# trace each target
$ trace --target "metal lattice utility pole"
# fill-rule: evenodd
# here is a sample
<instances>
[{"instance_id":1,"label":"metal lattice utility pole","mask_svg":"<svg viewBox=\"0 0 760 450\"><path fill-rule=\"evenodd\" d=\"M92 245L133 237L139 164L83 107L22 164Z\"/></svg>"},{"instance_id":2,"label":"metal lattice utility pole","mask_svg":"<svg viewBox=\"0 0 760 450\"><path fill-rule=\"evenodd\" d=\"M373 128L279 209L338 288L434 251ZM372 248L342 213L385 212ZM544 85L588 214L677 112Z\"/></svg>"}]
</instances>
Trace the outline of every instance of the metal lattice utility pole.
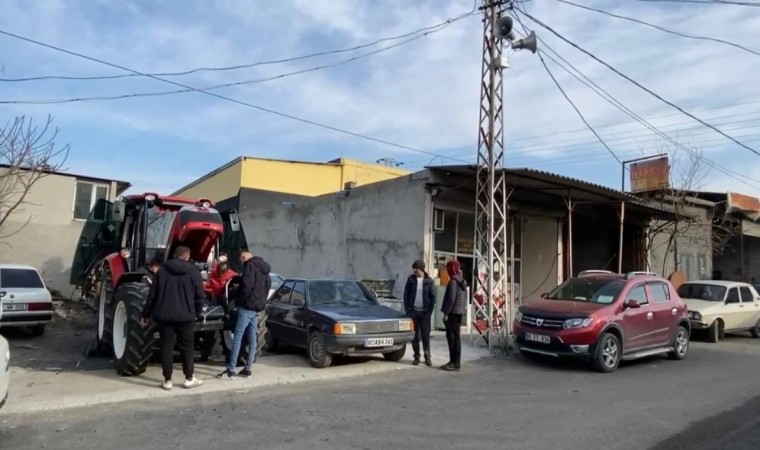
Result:
<instances>
[{"instance_id":1,"label":"metal lattice utility pole","mask_svg":"<svg viewBox=\"0 0 760 450\"><path fill-rule=\"evenodd\" d=\"M483 0L484 24L483 53L481 87L480 128L478 142L476 194L475 254L477 271L476 292L482 295L475 300L475 328L489 348L506 348L507 333L503 326L506 318L507 300L507 234L506 187L504 171L503 111L502 106L503 90L501 65L502 47L495 33L498 21L503 11L502 3L494 0Z\"/></svg>"},{"instance_id":2,"label":"metal lattice utility pole","mask_svg":"<svg viewBox=\"0 0 760 450\"><path fill-rule=\"evenodd\" d=\"M502 57L502 44L505 43L515 50L526 49L536 53L536 37L534 31L523 39L516 40L512 28L512 18L504 14L504 4L511 8L516 0L483 0L484 23L481 89L480 128L478 142L476 194L475 254L477 267L474 327L479 333L478 340L482 340L491 348L499 348L507 352L512 318L511 306L515 296L512 260L508 255L514 239L507 206L508 195L504 170L503 97L502 70L506 65Z\"/></svg>"}]
</instances>

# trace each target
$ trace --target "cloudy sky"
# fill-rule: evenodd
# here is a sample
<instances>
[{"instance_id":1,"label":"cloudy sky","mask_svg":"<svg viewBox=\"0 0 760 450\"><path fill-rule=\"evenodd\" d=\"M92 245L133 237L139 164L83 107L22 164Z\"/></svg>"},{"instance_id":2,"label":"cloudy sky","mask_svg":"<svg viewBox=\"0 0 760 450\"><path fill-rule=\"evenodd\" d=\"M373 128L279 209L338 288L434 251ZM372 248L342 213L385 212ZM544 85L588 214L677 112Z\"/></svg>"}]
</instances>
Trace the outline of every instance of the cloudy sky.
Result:
<instances>
[{"instance_id":1,"label":"cloudy sky","mask_svg":"<svg viewBox=\"0 0 760 450\"><path fill-rule=\"evenodd\" d=\"M340 53L333 52L430 27L472 10L473 0L228 0L210 1L48 0L42 1L0 0L0 29L146 73L170 73L244 65L326 52L323 56L231 70L201 70L188 75L161 75L168 80L197 88L244 82L211 91L234 100L422 151L402 149L330 130L197 92L51 104L30 104L22 102L169 92L182 89L159 80L133 76L106 79L9 81L33 76L108 77L130 73L0 34L0 117L7 120L21 114L43 120L50 113L60 129L59 142L73 146L66 167L73 172L127 180L141 190L172 191L240 155L318 161L344 156L369 161L389 156L414 170L429 164L474 162L477 137L482 23L475 14L407 43L408 37ZM552 0L533 0L522 5L532 16L644 86L753 149L760 151L760 84L754 81L760 56L738 48L714 42L684 38ZM621 103L682 145L680 149L627 116L547 58L546 63L584 116L621 160L675 150L676 165L688 165L689 152L701 151L708 175L700 187L713 190L734 190L760 196L760 157L677 111L525 18L525 24L543 40L539 45L551 56L550 48ZM510 56L510 68L505 74L506 165L537 168L616 187L620 185L620 165L587 128L547 74L538 56L522 50ZM760 52L760 8L730 5L656 2L574 0L579 3L681 32L727 40Z\"/></svg>"}]
</instances>

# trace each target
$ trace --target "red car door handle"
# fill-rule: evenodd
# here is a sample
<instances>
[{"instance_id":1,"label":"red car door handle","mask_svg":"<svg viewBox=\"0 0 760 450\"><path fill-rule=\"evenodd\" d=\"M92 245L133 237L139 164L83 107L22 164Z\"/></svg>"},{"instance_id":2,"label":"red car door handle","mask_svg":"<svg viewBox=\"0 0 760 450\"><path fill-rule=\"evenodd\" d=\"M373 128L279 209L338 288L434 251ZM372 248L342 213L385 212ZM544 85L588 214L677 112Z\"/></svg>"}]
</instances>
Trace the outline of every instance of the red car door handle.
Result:
<instances>
[{"instance_id":1,"label":"red car door handle","mask_svg":"<svg viewBox=\"0 0 760 450\"><path fill-rule=\"evenodd\" d=\"M652 320L654 315L652 312L649 312L647 315L647 319L650 320Z\"/></svg>"}]
</instances>

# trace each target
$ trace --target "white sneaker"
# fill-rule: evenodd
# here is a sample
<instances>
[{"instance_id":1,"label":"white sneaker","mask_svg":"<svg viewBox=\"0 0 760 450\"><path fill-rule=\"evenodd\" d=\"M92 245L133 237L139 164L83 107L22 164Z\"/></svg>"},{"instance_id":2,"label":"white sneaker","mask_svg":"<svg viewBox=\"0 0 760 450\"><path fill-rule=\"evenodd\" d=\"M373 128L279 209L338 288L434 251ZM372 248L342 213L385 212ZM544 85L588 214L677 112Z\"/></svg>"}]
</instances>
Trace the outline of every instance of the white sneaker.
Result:
<instances>
[{"instance_id":1,"label":"white sneaker","mask_svg":"<svg viewBox=\"0 0 760 450\"><path fill-rule=\"evenodd\" d=\"M185 380L184 384L184 388L189 389L201 386L204 382L194 377L190 380Z\"/></svg>"},{"instance_id":2,"label":"white sneaker","mask_svg":"<svg viewBox=\"0 0 760 450\"><path fill-rule=\"evenodd\" d=\"M173 386L173 382L170 380L166 381L163 381L161 385L161 387L165 390L171 390Z\"/></svg>"}]
</instances>

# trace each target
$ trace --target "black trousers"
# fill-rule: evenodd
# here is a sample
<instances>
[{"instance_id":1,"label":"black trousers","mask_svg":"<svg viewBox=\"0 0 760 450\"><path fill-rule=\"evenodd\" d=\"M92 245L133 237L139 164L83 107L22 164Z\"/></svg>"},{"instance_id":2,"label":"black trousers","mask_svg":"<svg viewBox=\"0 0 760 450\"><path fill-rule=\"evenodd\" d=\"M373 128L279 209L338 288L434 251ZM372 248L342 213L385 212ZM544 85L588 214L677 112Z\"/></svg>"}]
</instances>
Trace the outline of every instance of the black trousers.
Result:
<instances>
[{"instance_id":1,"label":"black trousers","mask_svg":"<svg viewBox=\"0 0 760 450\"><path fill-rule=\"evenodd\" d=\"M450 356L450 363L455 367L460 367L461 361L461 341L460 334L462 319L462 315L458 314L449 314L445 323L446 336L448 344Z\"/></svg>"},{"instance_id":2,"label":"black trousers","mask_svg":"<svg viewBox=\"0 0 760 450\"><path fill-rule=\"evenodd\" d=\"M173 371L173 352L176 345L181 357L183 372L187 380L192 379L194 374L194 340L195 322L187 322L185 323L164 323L158 324L159 333L161 345L161 355L164 380L171 380Z\"/></svg>"},{"instance_id":3,"label":"black trousers","mask_svg":"<svg viewBox=\"0 0 760 450\"><path fill-rule=\"evenodd\" d=\"M414 337L412 343L415 358L420 358L420 347L419 349L420 340L422 340L423 350L426 357L430 357L430 344L431 322L431 313L424 311L413 311L410 315L414 324Z\"/></svg>"}]
</instances>

